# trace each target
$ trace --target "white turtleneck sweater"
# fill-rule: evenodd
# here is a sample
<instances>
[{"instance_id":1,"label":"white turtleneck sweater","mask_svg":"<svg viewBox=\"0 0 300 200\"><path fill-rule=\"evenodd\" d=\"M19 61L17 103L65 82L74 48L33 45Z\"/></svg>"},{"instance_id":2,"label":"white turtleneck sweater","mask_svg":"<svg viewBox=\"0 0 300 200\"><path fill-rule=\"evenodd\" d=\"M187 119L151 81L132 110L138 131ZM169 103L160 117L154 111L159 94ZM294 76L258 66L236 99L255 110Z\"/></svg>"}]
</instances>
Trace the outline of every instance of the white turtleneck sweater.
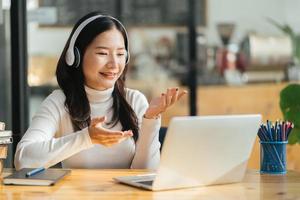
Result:
<instances>
[{"instance_id":1,"label":"white turtleneck sweater","mask_svg":"<svg viewBox=\"0 0 300 200\"><path fill-rule=\"evenodd\" d=\"M44 100L39 110L33 118L30 126L17 146L15 157L15 166L17 170L24 168L49 167L61 162L63 167L68 168L142 168L155 169L158 165L160 158L160 144L158 139L160 126L160 119L147 119L143 117L148 106L147 100L143 94L136 90L126 89L126 98L138 117L139 123L139 138L135 144L133 138L129 138L118 144L108 147L98 144L92 144L87 128L74 132L69 114L66 111L64 104L65 100L65 96L62 90L55 90ZM91 118L105 115L110 122L113 113L111 108L113 103L112 93L113 88L103 91L98 91L85 87L91 110ZM122 129L120 122L111 129L118 130Z\"/></svg>"}]
</instances>

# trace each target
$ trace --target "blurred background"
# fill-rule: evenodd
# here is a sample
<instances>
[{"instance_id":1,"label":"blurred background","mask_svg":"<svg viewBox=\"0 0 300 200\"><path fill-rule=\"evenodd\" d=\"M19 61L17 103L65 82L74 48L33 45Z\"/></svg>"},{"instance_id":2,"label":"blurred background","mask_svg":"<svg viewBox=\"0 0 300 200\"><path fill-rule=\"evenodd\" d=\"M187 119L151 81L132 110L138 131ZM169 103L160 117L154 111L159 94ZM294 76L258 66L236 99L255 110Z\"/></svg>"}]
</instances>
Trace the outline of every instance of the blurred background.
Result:
<instances>
[{"instance_id":1,"label":"blurred background","mask_svg":"<svg viewBox=\"0 0 300 200\"><path fill-rule=\"evenodd\" d=\"M178 86L188 90L189 94L163 115L162 122L163 126L168 126L171 117L178 115L199 115L261 113L264 119L276 120L282 118L279 103L279 94L282 88L292 82L300 82L300 43L295 40L287 30L292 30L295 36L300 32L300 19L297 14L300 9L300 1L294 0L228 0L224 1L214 0L26 0L20 0L18 7L14 9L10 0L0 0L0 82L1 86L0 95L0 121L6 122L8 129L13 129L17 136L11 148L11 154L5 165L12 166L12 156L16 143L24 133L28 126L32 117L42 102L54 89L58 88L55 75L56 64L72 28L75 22L84 15L92 11L99 11L113 16L121 20L129 32L131 57L127 82L127 87L138 89L145 94L149 101L169 87ZM296 160L300 150L297 144L288 148L288 169L300 169L300 163ZM249 162L249 167L258 169L259 163L258 143L256 144ZM23 38L19 47L14 45L13 40L20 40L20 34ZM14 26L22 27L18 32L14 31ZM22 113L17 113L18 109L13 110L20 105ZM22 120L23 124L20 129L15 129ZM15 18L19 20L21 24L14 23ZM13 114L22 117L14 119ZM23 84L17 81L24 78ZM16 64L21 64L23 68L19 68Z\"/></svg>"}]
</instances>

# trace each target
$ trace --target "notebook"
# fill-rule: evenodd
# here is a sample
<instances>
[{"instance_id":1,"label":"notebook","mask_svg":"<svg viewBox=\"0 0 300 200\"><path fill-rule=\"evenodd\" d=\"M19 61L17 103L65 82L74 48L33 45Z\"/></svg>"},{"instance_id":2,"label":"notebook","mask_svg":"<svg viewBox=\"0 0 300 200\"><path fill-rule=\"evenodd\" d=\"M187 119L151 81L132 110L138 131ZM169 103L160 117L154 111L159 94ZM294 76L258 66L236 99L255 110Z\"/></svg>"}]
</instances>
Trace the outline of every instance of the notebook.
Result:
<instances>
[{"instance_id":1,"label":"notebook","mask_svg":"<svg viewBox=\"0 0 300 200\"><path fill-rule=\"evenodd\" d=\"M13 142L12 131L8 130L1 130L0 133L0 144L9 144Z\"/></svg>"},{"instance_id":2,"label":"notebook","mask_svg":"<svg viewBox=\"0 0 300 200\"><path fill-rule=\"evenodd\" d=\"M53 185L58 181L71 172L71 170L67 169L47 169L35 175L28 177L26 177L26 173L33 170L32 168L24 168L23 170L17 171L3 179L3 183L7 185L27 185L44 186L48 186Z\"/></svg>"},{"instance_id":3,"label":"notebook","mask_svg":"<svg viewBox=\"0 0 300 200\"><path fill-rule=\"evenodd\" d=\"M114 180L121 183L153 191L211 185L233 183L242 181L247 167L247 163L256 137L261 119L261 115L255 114L250 115L230 115L208 116L197 116L173 117L168 128L161 154L160 164L156 173L131 176L114 177Z\"/></svg>"},{"instance_id":4,"label":"notebook","mask_svg":"<svg viewBox=\"0 0 300 200\"><path fill-rule=\"evenodd\" d=\"M0 138L5 137L11 137L12 135L12 131L8 130L0 130Z\"/></svg>"}]
</instances>

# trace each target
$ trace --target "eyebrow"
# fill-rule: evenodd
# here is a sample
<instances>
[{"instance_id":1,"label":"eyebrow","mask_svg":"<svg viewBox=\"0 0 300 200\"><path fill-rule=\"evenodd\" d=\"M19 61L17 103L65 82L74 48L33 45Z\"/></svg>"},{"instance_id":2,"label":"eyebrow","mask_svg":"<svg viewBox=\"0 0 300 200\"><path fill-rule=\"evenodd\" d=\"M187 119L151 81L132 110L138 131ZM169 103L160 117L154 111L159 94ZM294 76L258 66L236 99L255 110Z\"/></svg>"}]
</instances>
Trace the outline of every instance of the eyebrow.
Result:
<instances>
[{"instance_id":1,"label":"eyebrow","mask_svg":"<svg viewBox=\"0 0 300 200\"><path fill-rule=\"evenodd\" d=\"M108 49L109 51L110 48L103 46L98 46L94 48L99 49ZM118 48L116 49L118 50L125 50L125 47L120 47Z\"/></svg>"}]
</instances>

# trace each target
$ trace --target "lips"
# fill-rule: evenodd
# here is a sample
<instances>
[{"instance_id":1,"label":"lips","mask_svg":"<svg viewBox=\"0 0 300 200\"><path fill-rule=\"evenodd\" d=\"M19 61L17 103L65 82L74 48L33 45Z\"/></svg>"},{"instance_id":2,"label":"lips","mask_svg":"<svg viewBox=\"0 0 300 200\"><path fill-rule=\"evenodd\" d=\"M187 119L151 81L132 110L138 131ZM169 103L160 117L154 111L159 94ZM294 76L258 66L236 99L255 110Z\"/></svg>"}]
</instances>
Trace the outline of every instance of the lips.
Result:
<instances>
[{"instance_id":1,"label":"lips","mask_svg":"<svg viewBox=\"0 0 300 200\"><path fill-rule=\"evenodd\" d=\"M105 78L110 79L114 79L117 75L117 73L111 72L99 72L100 75Z\"/></svg>"}]
</instances>

